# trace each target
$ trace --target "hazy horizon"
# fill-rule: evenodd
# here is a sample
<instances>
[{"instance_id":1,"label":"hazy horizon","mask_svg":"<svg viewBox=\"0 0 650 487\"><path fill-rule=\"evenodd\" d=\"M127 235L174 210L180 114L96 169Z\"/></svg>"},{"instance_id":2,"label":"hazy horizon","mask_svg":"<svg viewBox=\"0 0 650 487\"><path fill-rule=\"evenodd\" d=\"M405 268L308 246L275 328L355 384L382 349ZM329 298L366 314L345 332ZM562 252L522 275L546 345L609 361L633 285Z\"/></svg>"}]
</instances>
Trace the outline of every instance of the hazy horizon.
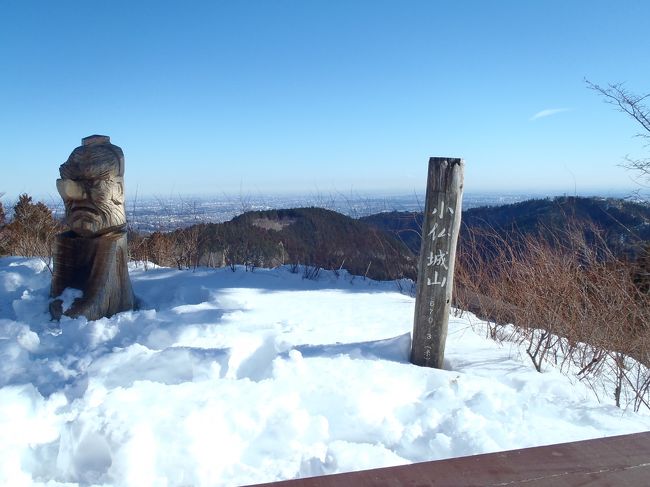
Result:
<instances>
[{"instance_id":1,"label":"hazy horizon","mask_svg":"<svg viewBox=\"0 0 650 487\"><path fill-rule=\"evenodd\" d=\"M126 197L127 203L140 200L147 201L170 201L177 200L187 202L213 200L231 200L236 201L244 199L280 198L310 200L342 200L346 199L361 200L365 198L405 198L409 197L424 199L425 191L424 186L419 190L407 190L391 189L370 191L351 190L277 191L246 190L240 191L218 191L211 193L179 193L175 192L143 194L135 191L130 191L127 186ZM473 198L482 196L493 198L513 196L518 197L546 197L569 196L626 198L636 196L638 188L631 187L627 189L595 189L571 191L562 191L550 189L510 190L504 190L464 191L464 196ZM13 193L6 191L0 191L0 200L8 210L17 201L19 196L25 193L32 197L33 201L40 201L49 205L62 205L62 200L54 187L52 193L42 194L26 192Z\"/></svg>"},{"instance_id":2,"label":"hazy horizon","mask_svg":"<svg viewBox=\"0 0 650 487\"><path fill-rule=\"evenodd\" d=\"M126 197L127 221L131 227L143 232L166 231L198 223L218 223L228 221L244 212L251 211L308 207L318 207L327 209L356 218L389 211L419 212L423 210L425 196L423 191L419 193L399 193L395 194L377 193L349 193L261 194L251 194L178 195ZM587 195L515 192L504 193L484 192L466 192L463 197L462 205L464 210L477 207L509 205L532 199L549 198L560 196L588 196L636 199L632 193L614 194ZM52 211L56 218L62 218L64 213L63 203L59 198L50 197L42 200ZM14 201L3 198L6 209L7 217L11 218Z\"/></svg>"}]
</instances>

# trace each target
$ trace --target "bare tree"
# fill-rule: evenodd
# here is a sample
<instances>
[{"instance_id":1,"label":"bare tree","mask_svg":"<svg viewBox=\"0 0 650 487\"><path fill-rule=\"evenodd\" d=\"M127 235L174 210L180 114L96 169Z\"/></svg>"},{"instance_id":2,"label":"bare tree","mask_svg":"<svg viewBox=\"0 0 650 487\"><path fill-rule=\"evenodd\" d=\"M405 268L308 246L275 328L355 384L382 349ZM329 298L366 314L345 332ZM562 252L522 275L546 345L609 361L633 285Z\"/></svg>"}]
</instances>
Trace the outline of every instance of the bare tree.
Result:
<instances>
[{"instance_id":1,"label":"bare tree","mask_svg":"<svg viewBox=\"0 0 650 487\"><path fill-rule=\"evenodd\" d=\"M648 99L650 99L650 93L643 94L639 95L631 92L625 87L624 83L619 83L609 84L605 87L599 85L586 80L585 81L588 87L604 97L605 102L614 106L620 111L625 113L634 120L641 126L642 130L635 135L649 142L645 143L646 148L650 146L650 109L646 104ZM638 172L641 178L650 184L650 158L645 158L635 159L628 156L623 166L624 167Z\"/></svg>"}]
</instances>

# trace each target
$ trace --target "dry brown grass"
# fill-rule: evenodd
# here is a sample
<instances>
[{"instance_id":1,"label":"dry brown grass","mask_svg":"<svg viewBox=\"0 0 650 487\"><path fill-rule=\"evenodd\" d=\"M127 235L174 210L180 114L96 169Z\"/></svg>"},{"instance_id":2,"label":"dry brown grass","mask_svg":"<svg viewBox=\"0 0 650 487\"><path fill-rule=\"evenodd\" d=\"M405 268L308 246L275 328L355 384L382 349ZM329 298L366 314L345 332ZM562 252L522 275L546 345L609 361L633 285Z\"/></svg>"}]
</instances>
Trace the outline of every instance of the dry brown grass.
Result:
<instances>
[{"instance_id":1,"label":"dry brown grass","mask_svg":"<svg viewBox=\"0 0 650 487\"><path fill-rule=\"evenodd\" d=\"M577 370L580 378L589 383L597 373L615 377L612 393L617 405L621 406L623 391L633 391L633 396L625 400L637 409L647 403L650 386L650 295L634 281L638 271L634 264L618 258L607 246L598 229L588 225L574 222L560 235L549 237L518 235L507 239L493 231L474 232L463 242L459 251L456 275L456 306L473 312L490 322L490 335L495 339L507 339L523 344L526 352L537 370L541 372L545 364L553 363L562 370ZM506 323L517 324L509 336L504 337L500 329Z\"/></svg>"}]
</instances>

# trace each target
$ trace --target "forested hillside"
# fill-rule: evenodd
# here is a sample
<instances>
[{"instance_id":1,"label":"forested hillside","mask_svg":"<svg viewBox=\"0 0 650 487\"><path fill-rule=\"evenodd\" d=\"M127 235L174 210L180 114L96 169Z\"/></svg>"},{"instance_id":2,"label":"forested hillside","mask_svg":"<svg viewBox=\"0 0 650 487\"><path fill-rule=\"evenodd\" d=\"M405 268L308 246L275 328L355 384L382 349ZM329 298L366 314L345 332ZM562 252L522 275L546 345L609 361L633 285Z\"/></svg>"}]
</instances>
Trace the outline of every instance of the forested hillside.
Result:
<instances>
[{"instance_id":1,"label":"forested hillside","mask_svg":"<svg viewBox=\"0 0 650 487\"><path fill-rule=\"evenodd\" d=\"M535 199L503 206L472 208L463 212L460 245L467 241L471 233L474 237L481 233L497 233L509 242L517 241L523 236L533 235L546 237L550 241L561 237L564 231L574 223L587 224L599 229L608 246L618 254L635 257L644 242L650 242L650 205L618 199L575 197L559 197L552 199ZM378 228L394 233L415 253L419 252L422 215L418 213L402 212L388 212L361 218L361 220Z\"/></svg>"},{"instance_id":2,"label":"forested hillside","mask_svg":"<svg viewBox=\"0 0 650 487\"><path fill-rule=\"evenodd\" d=\"M416 270L416 260L412 252L394 236L387 232L336 212L319 208L300 208L296 209L247 212L228 222L216 224L201 224L167 233L156 232L150 235L133 234L131 239L132 259L147 260L166 266L190 267L205 265L217 267L240 264L250 267L272 267L283 264L290 264L337 270L343 268L354 274L381 280L406 277L415 278Z\"/></svg>"}]
</instances>

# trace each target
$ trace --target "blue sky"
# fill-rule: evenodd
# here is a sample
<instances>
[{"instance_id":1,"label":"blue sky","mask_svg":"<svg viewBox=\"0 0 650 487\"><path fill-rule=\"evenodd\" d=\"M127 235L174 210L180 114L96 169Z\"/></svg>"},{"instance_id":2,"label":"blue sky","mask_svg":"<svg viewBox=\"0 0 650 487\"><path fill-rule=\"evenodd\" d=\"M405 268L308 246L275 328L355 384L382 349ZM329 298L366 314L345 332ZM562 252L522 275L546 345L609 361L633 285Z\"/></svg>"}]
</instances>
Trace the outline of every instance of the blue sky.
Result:
<instances>
[{"instance_id":1,"label":"blue sky","mask_svg":"<svg viewBox=\"0 0 650 487\"><path fill-rule=\"evenodd\" d=\"M344 1L334 0L186 1L59 1L0 0L0 191L13 198L22 192L56 199L55 183L59 166L85 135L106 134L125 151L127 192L152 195L246 192L410 192L424 190L428 156L454 156L466 159L466 191L507 191L600 192L634 188L630 173L617 166L625 155L645 154L634 124L585 87L585 78L597 83L626 82L630 91L650 92L650 36L647 31L650 1Z\"/></svg>"}]
</instances>

